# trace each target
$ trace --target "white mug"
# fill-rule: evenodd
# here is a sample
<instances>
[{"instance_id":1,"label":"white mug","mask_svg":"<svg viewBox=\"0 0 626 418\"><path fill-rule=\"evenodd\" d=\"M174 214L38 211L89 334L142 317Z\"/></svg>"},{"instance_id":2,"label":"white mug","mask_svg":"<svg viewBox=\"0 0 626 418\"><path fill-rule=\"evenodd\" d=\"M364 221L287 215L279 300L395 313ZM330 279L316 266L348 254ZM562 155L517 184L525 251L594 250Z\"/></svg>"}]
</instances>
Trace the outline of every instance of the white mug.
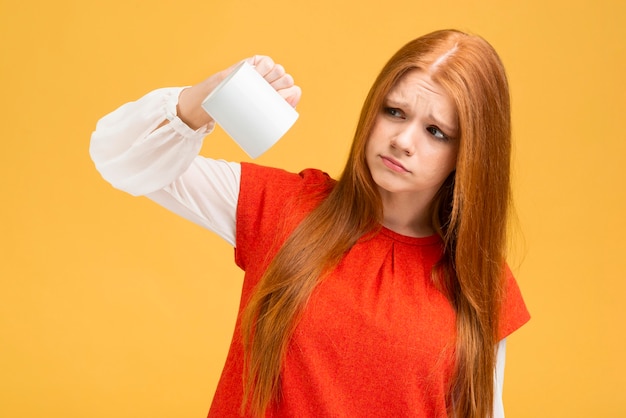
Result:
<instances>
[{"instance_id":1,"label":"white mug","mask_svg":"<svg viewBox=\"0 0 626 418\"><path fill-rule=\"evenodd\" d=\"M250 157L256 158L273 146L291 127L299 116L295 109L250 65L243 60L206 98L202 104L203 108Z\"/></svg>"}]
</instances>

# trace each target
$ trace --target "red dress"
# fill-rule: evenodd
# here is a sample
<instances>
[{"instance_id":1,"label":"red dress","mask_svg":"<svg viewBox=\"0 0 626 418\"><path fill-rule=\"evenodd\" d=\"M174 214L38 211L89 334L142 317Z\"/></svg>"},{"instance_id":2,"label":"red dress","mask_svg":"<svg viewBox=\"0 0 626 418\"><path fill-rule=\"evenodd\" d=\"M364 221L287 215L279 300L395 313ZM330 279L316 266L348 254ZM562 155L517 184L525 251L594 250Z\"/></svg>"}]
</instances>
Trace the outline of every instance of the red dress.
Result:
<instances>
[{"instance_id":1,"label":"red dress","mask_svg":"<svg viewBox=\"0 0 626 418\"><path fill-rule=\"evenodd\" d=\"M446 417L445 395L453 370L453 352L455 341L455 312L446 298L433 285L430 278L431 269L441 256L442 242L438 236L420 238L406 237L383 227L375 236L357 242L327 279L316 287L296 329L287 353L281 378L282 400L268 411L268 417ZM318 170L306 170L299 174L243 163L241 185L237 212L237 242L235 254L236 262L245 272L240 311L249 298L254 287L281 243L317 202L305 196L328 194L336 182ZM242 348L238 321L228 356L208 417L238 417L242 398ZM507 272L508 287L501 320L500 337L503 338L527 322L529 315L514 278Z\"/></svg>"}]
</instances>

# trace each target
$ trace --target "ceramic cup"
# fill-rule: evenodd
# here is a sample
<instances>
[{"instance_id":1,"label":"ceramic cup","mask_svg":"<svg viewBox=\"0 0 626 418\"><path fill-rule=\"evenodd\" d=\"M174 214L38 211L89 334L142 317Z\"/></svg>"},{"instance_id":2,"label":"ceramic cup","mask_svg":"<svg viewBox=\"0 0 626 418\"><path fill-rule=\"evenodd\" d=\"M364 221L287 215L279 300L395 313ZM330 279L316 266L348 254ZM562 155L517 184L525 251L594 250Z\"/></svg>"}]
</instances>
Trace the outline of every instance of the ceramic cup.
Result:
<instances>
[{"instance_id":1,"label":"ceramic cup","mask_svg":"<svg viewBox=\"0 0 626 418\"><path fill-rule=\"evenodd\" d=\"M250 157L256 158L273 146L291 127L299 116L295 110L251 65L244 61L237 66L207 97L202 104L203 108Z\"/></svg>"}]
</instances>

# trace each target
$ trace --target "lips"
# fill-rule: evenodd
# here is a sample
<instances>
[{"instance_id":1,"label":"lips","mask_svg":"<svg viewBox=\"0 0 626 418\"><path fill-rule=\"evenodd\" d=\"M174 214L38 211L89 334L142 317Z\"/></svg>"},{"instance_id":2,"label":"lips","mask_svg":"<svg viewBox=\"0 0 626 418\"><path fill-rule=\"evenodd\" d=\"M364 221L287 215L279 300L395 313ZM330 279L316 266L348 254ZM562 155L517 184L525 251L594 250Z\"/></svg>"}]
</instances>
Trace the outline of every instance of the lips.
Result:
<instances>
[{"instance_id":1,"label":"lips","mask_svg":"<svg viewBox=\"0 0 626 418\"><path fill-rule=\"evenodd\" d=\"M381 156L382 161L385 166L392 170L396 172L402 173L406 173L410 171L404 167L400 162L390 157L386 156Z\"/></svg>"}]
</instances>

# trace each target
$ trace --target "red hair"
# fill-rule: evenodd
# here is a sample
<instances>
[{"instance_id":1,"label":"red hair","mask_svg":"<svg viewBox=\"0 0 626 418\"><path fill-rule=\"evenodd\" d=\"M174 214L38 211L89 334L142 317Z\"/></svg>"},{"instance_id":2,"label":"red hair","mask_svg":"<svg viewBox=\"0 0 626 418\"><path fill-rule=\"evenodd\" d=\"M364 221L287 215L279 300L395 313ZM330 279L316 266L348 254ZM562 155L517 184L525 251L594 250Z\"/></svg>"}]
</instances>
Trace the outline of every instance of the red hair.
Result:
<instances>
[{"instance_id":1,"label":"red hair","mask_svg":"<svg viewBox=\"0 0 626 418\"><path fill-rule=\"evenodd\" d=\"M383 211L380 195L366 164L365 145L388 92L407 71L414 69L426 71L455 101L460 132L457 166L434 198L432 206L432 224L445 243L444 255L433 273L433 281L448 298L456 311L457 332L455 373L447 401L451 415L458 417L483 418L491 415L493 399L493 375L505 253L507 219L510 196L509 176L510 154L510 110L508 84L502 63L494 49L483 38L452 30L432 32L408 43L389 60L374 83L364 103L348 160L339 181L329 195L304 220L286 240L264 274L241 317L246 364L243 410L249 407L254 415L262 415L271 402L279 401L281 367L290 338L301 311L314 288L360 237L381 227Z\"/></svg>"}]
</instances>

